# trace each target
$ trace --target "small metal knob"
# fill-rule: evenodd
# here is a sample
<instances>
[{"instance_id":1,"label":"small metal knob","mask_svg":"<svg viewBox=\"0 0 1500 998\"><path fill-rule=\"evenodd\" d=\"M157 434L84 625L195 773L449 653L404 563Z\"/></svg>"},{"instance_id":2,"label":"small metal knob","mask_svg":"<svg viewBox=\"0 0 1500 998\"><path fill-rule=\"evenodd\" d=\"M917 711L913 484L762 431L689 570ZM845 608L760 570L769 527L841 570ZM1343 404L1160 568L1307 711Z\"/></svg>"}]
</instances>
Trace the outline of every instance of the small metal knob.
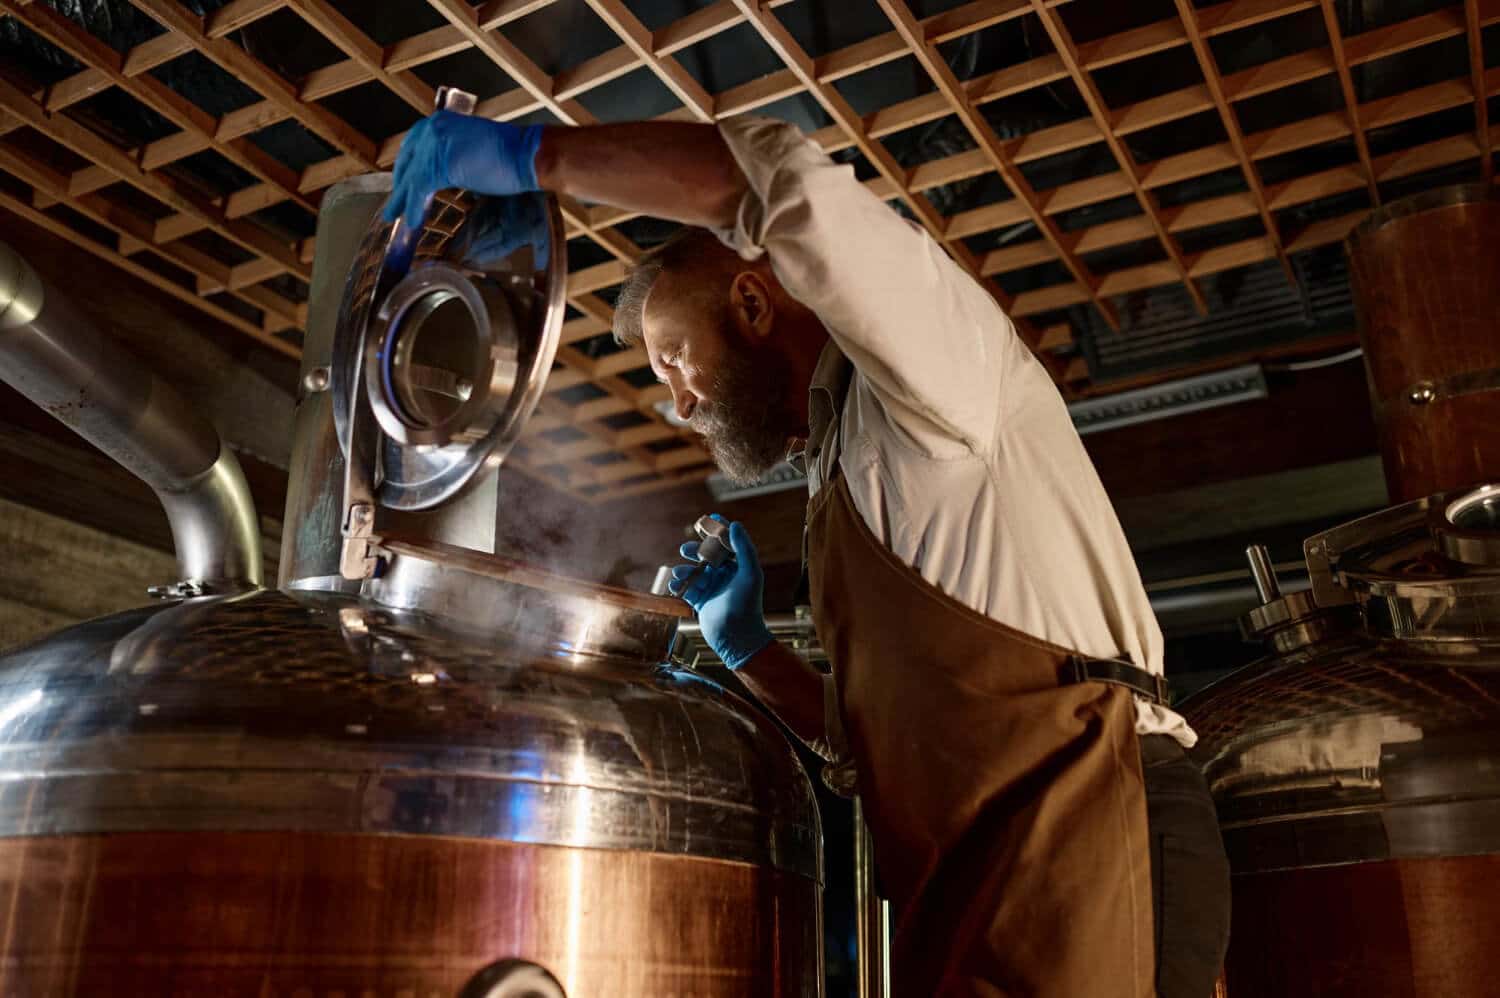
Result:
<instances>
[{"instance_id":1,"label":"small metal knob","mask_svg":"<svg viewBox=\"0 0 1500 998\"><path fill-rule=\"evenodd\" d=\"M1411 388L1408 393L1408 402L1415 406L1422 406L1432 403L1438 398L1437 387L1432 382L1420 382Z\"/></svg>"},{"instance_id":2,"label":"small metal knob","mask_svg":"<svg viewBox=\"0 0 1500 998\"><path fill-rule=\"evenodd\" d=\"M330 386L330 373L328 367L315 367L304 376L302 383L305 393L310 394L322 393Z\"/></svg>"},{"instance_id":3,"label":"small metal knob","mask_svg":"<svg viewBox=\"0 0 1500 998\"><path fill-rule=\"evenodd\" d=\"M1245 551L1259 599L1263 605L1282 598L1273 563L1265 546L1257 544L1249 546Z\"/></svg>"}]
</instances>

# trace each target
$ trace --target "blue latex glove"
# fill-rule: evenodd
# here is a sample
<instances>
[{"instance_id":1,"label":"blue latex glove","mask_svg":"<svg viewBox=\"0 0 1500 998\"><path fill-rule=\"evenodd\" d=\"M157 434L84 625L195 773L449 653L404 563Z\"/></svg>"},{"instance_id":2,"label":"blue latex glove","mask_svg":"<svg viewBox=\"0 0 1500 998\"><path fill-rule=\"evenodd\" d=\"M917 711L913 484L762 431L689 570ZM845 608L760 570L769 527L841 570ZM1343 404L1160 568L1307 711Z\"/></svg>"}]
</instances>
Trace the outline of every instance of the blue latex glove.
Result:
<instances>
[{"instance_id":1,"label":"blue latex glove","mask_svg":"<svg viewBox=\"0 0 1500 998\"><path fill-rule=\"evenodd\" d=\"M703 567L698 555L699 544L695 541L682 544L681 554L695 564L675 566L669 589L684 599L697 612L704 639L728 668L735 671L775 640L765 624L763 606L763 575L756 550L745 528L736 521L730 525L729 538L734 557L721 565Z\"/></svg>"},{"instance_id":2,"label":"blue latex glove","mask_svg":"<svg viewBox=\"0 0 1500 998\"><path fill-rule=\"evenodd\" d=\"M540 124L523 127L440 109L416 124L405 137L396 161L392 193L384 212L387 222L402 219L409 228L420 227L433 194L447 188L461 188L492 195L508 195L539 190L534 163L543 132Z\"/></svg>"},{"instance_id":3,"label":"blue latex glove","mask_svg":"<svg viewBox=\"0 0 1500 998\"><path fill-rule=\"evenodd\" d=\"M548 229L545 203L535 196L523 196L490 199L471 219L465 229L469 242L462 248L461 257L465 263L478 269L487 269L503 260L516 250L527 245L532 246L535 268L546 269L550 255L550 235Z\"/></svg>"}]
</instances>

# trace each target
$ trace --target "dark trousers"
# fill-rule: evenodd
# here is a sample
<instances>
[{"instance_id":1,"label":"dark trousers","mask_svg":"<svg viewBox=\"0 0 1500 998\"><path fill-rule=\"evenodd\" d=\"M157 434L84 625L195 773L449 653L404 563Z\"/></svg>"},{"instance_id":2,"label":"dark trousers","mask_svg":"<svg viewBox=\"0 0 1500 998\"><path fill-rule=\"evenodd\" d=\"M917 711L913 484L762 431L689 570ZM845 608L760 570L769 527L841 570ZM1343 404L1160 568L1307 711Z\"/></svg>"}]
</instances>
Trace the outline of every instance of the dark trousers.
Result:
<instances>
[{"instance_id":1,"label":"dark trousers","mask_svg":"<svg viewBox=\"0 0 1500 998\"><path fill-rule=\"evenodd\" d=\"M1157 998L1211 998L1227 947L1230 916L1229 868L1210 793L1201 771L1172 737L1150 734L1141 739L1150 838L1157 963Z\"/></svg>"}]
</instances>

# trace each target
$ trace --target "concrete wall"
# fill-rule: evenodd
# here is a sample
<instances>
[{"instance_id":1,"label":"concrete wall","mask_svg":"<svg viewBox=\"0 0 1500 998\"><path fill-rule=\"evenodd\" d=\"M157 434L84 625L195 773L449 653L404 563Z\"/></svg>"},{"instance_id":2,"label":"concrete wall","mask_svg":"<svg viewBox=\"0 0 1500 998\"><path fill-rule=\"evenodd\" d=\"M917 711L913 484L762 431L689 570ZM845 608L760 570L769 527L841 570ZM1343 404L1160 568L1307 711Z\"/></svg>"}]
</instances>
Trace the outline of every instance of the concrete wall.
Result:
<instances>
[{"instance_id":1,"label":"concrete wall","mask_svg":"<svg viewBox=\"0 0 1500 998\"><path fill-rule=\"evenodd\" d=\"M176 561L170 554L114 536L26 506L0 499L0 651L72 624L147 603L146 587L172 581L176 576Z\"/></svg>"}]
</instances>

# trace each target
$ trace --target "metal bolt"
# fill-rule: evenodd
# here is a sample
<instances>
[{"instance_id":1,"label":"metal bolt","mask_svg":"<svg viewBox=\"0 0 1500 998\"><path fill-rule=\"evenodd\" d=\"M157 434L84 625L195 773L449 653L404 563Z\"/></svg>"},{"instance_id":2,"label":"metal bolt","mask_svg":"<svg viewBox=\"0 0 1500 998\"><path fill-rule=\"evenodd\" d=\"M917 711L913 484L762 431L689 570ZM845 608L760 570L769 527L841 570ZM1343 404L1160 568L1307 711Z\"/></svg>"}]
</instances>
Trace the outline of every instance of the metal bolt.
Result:
<instances>
[{"instance_id":1,"label":"metal bolt","mask_svg":"<svg viewBox=\"0 0 1500 998\"><path fill-rule=\"evenodd\" d=\"M330 380L330 373L328 367L317 367L308 372L303 379L303 386L305 391L310 394L321 393L328 388Z\"/></svg>"},{"instance_id":2,"label":"metal bolt","mask_svg":"<svg viewBox=\"0 0 1500 998\"><path fill-rule=\"evenodd\" d=\"M1410 404L1417 406L1427 405L1436 400L1438 395L1435 385L1430 382L1422 382L1413 387L1408 394L1408 400Z\"/></svg>"}]
</instances>

